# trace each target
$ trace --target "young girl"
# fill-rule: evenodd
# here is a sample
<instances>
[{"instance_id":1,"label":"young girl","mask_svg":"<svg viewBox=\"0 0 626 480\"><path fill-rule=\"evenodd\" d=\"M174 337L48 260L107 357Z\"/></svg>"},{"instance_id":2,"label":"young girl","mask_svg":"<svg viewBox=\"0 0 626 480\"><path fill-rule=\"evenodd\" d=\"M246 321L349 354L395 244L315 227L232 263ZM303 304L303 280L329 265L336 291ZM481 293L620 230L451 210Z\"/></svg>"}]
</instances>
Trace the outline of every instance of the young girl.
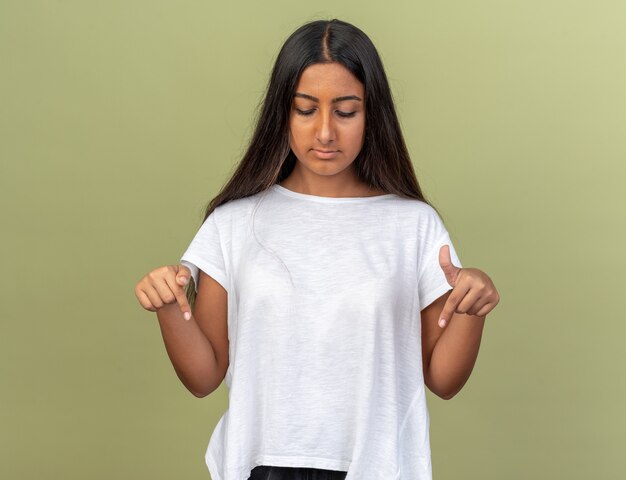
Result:
<instances>
[{"instance_id":1,"label":"young girl","mask_svg":"<svg viewBox=\"0 0 626 480\"><path fill-rule=\"evenodd\" d=\"M353 25L336 19L306 23L289 36L278 55L252 140L235 173L209 205L203 222L178 264L161 267L147 274L134 289L141 306L157 313L167 352L180 379L195 396L204 397L216 390L224 379L229 389L229 406L211 436L205 460L213 480L279 479L430 480L432 474L425 386L442 399L451 399L468 380L477 356L485 317L500 300L490 277L476 268L463 268L439 213L423 196L403 138L382 61L369 38Z\"/></svg>"}]
</instances>

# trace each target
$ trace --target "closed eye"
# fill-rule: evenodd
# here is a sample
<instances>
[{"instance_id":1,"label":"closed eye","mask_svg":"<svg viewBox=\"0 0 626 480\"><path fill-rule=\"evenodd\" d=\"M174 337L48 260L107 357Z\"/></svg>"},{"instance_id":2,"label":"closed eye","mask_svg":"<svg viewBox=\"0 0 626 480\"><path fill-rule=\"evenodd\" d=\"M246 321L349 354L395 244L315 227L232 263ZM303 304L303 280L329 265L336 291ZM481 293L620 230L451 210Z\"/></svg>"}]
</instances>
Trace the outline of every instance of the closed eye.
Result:
<instances>
[{"instance_id":1,"label":"closed eye","mask_svg":"<svg viewBox=\"0 0 626 480\"><path fill-rule=\"evenodd\" d=\"M337 114L342 117L347 118L352 117L357 113L355 112L347 112L337 111ZM296 109L296 112L300 115L304 116L308 116L312 114L314 110L303 111L299 109Z\"/></svg>"}]
</instances>

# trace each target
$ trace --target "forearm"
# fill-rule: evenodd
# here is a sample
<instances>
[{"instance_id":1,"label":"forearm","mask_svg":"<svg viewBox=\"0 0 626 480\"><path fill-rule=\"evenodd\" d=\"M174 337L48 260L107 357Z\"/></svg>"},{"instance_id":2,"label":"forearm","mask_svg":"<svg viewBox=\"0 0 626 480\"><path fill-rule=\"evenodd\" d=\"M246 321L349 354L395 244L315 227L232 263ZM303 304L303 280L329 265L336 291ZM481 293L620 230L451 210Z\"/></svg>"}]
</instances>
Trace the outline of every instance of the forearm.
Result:
<instances>
[{"instance_id":1,"label":"forearm","mask_svg":"<svg viewBox=\"0 0 626 480\"><path fill-rule=\"evenodd\" d=\"M470 376L477 358L485 319L479 317L454 313L449 323L435 345L428 368L430 383L441 398L450 399L459 392Z\"/></svg>"},{"instance_id":2,"label":"forearm","mask_svg":"<svg viewBox=\"0 0 626 480\"><path fill-rule=\"evenodd\" d=\"M193 317L189 321L185 320L177 304L173 303L165 306L157 310L157 316L167 352L178 377L190 392L199 397L205 396L215 390L221 381L218 377L219 368L214 351L209 341L201 330Z\"/></svg>"}]
</instances>

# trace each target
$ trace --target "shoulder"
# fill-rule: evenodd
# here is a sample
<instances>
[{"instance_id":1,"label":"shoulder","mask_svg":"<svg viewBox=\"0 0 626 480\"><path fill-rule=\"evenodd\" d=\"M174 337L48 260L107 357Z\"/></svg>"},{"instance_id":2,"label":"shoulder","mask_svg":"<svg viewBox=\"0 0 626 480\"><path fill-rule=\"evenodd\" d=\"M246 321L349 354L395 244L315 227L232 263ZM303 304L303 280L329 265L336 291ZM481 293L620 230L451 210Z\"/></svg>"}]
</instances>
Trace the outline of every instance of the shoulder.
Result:
<instances>
[{"instance_id":1,"label":"shoulder","mask_svg":"<svg viewBox=\"0 0 626 480\"><path fill-rule=\"evenodd\" d=\"M264 192L259 193L236 199L230 200L216 207L211 214L216 224L219 229L226 229L234 227L238 225L245 225L252 215L255 208L263 196Z\"/></svg>"},{"instance_id":2,"label":"shoulder","mask_svg":"<svg viewBox=\"0 0 626 480\"><path fill-rule=\"evenodd\" d=\"M239 215L252 209L259 200L263 194L263 192L259 192L259 193L236 199L230 200L220 205L214 209L218 217L226 218Z\"/></svg>"},{"instance_id":3,"label":"shoulder","mask_svg":"<svg viewBox=\"0 0 626 480\"><path fill-rule=\"evenodd\" d=\"M428 222L439 217L435 209L429 204L419 199L394 196L395 204L399 214L408 219L409 218L415 219L419 222L424 221Z\"/></svg>"}]
</instances>

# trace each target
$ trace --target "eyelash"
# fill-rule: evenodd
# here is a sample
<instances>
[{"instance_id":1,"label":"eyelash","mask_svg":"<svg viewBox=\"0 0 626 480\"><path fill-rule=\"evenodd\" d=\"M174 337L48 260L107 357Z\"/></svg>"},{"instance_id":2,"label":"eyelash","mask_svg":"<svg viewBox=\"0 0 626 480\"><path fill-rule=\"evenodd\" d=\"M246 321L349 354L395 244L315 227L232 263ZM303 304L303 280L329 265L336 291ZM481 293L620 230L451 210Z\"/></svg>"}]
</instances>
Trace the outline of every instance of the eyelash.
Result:
<instances>
[{"instance_id":1,"label":"eyelash","mask_svg":"<svg viewBox=\"0 0 626 480\"><path fill-rule=\"evenodd\" d=\"M347 113L345 112L337 111L337 112L340 117L347 118L353 117L356 113L357 112L351 112ZM304 116L308 116L312 114L314 110L307 111L303 111L299 109L296 109L296 112L300 115Z\"/></svg>"}]
</instances>

